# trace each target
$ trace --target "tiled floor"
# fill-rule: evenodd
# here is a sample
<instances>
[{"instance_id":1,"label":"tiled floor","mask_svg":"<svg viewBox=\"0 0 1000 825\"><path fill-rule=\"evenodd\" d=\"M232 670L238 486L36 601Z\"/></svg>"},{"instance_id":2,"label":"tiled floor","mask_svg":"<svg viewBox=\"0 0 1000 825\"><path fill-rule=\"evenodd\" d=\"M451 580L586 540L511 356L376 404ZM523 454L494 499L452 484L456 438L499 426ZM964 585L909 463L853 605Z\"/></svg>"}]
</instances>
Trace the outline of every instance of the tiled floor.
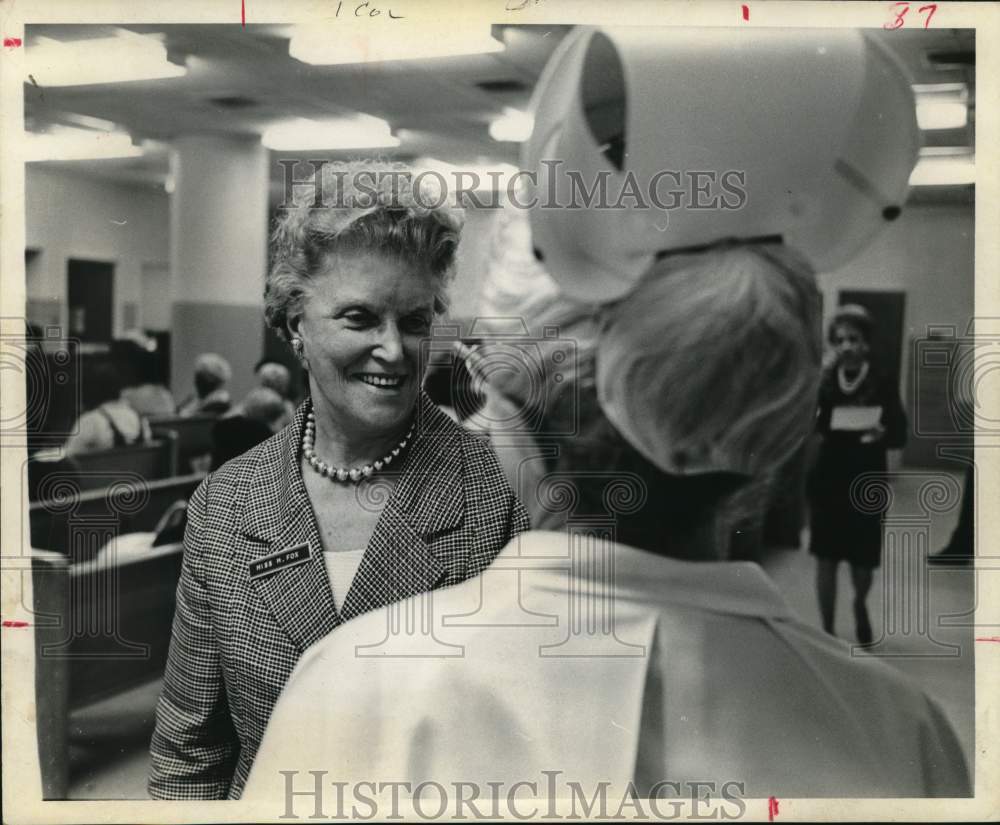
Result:
<instances>
[{"instance_id":1,"label":"tiled floor","mask_svg":"<svg viewBox=\"0 0 1000 825\"><path fill-rule=\"evenodd\" d=\"M942 626L942 618L965 613L974 607L974 580L972 570L927 568L927 577L896 575L899 569L887 564L877 572L869 603L876 641L883 637L876 653L856 651L861 663L876 655L908 674L941 703L956 728L971 764L974 726L974 690L973 628L956 624L967 619L950 619ZM83 717L90 746L73 748L74 773L71 782L70 799L107 799L144 798L148 766L147 743L152 727L152 714L159 688L158 681L89 707ZM764 564L793 609L807 622L820 626L813 585L814 559L804 550L773 551ZM894 486L894 502L889 516L912 516L891 529L895 535L930 533L928 544L931 553L946 542L957 519L958 507L924 520L920 518L919 491L927 476L904 474ZM853 643L853 623L849 575L846 568L841 570L837 618L837 633ZM926 616L929 634L919 632L920 617ZM902 621L907 617L916 620L907 633ZM882 636L886 628L892 629L892 616L897 618L896 631ZM926 582L926 599L919 596ZM908 596L915 601L899 601Z\"/></svg>"}]
</instances>

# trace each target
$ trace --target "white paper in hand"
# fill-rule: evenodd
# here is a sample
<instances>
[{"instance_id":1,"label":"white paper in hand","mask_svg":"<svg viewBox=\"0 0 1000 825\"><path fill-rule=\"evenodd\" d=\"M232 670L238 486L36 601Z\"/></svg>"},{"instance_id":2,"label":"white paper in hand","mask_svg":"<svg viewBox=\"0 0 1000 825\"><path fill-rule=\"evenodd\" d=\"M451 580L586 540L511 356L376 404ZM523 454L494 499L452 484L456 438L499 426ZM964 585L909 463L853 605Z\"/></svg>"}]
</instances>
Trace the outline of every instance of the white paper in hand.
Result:
<instances>
[{"instance_id":1,"label":"white paper in hand","mask_svg":"<svg viewBox=\"0 0 1000 825\"><path fill-rule=\"evenodd\" d=\"M833 408L831 418L830 429L837 431L865 431L870 430L878 426L881 420L882 406L838 406Z\"/></svg>"}]
</instances>

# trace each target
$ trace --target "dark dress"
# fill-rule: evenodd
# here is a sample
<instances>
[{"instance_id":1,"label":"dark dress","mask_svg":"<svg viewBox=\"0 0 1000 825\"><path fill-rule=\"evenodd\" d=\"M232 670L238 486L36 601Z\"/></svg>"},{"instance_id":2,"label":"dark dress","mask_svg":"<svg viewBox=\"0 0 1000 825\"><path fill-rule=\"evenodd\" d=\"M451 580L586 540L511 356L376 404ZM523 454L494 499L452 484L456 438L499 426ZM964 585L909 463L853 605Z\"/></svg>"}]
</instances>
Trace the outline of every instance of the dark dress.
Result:
<instances>
[{"instance_id":1,"label":"dark dress","mask_svg":"<svg viewBox=\"0 0 1000 825\"><path fill-rule=\"evenodd\" d=\"M822 437L818 458L810 474L808 489L811 508L811 552L821 558L844 560L858 567L876 568L881 562L882 511L863 512L852 504L850 494L851 485L860 474L874 472L885 473L887 449L902 447L906 440L907 422L896 386L878 374L873 364L868 375L855 391L847 395L839 386L836 366L826 371L820 389L817 417L817 431ZM880 422L886 431L881 439L871 444L861 443L862 432L831 430L832 411L839 406L882 407Z\"/></svg>"}]
</instances>

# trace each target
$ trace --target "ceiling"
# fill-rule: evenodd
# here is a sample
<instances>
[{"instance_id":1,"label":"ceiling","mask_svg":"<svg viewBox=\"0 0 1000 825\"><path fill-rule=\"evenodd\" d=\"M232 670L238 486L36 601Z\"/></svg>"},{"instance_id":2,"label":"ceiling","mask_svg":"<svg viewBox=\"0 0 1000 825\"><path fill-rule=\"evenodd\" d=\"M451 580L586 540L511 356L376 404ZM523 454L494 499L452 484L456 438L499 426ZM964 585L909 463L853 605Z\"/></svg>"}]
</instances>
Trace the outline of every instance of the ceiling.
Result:
<instances>
[{"instance_id":1,"label":"ceiling","mask_svg":"<svg viewBox=\"0 0 1000 825\"><path fill-rule=\"evenodd\" d=\"M324 118L361 111L387 120L402 143L399 148L379 152L401 159L430 155L453 163L517 163L519 144L491 140L487 131L490 121L508 107L526 110L532 88L549 56L569 26L494 26L494 32L507 46L500 53L359 65L313 66L299 62L288 55L288 28L280 26L240 25L126 26L134 32L163 34L171 61L188 64L187 76L163 80L48 88L25 83L25 112L28 129L41 131L51 124L71 125L75 114L110 120L131 132L134 140L150 139L166 143L181 134L259 135L267 125L293 117ZM876 31L904 61L915 84L962 82L970 88L969 125L962 129L923 132L926 145L974 146L975 84L975 34L973 30ZM162 185L170 167L167 147L135 158L53 164L109 179ZM62 41L109 36L113 30L102 26L34 26L25 28L28 49L39 35ZM274 185L280 187L276 163ZM282 152L281 157L296 157L296 153Z\"/></svg>"}]
</instances>

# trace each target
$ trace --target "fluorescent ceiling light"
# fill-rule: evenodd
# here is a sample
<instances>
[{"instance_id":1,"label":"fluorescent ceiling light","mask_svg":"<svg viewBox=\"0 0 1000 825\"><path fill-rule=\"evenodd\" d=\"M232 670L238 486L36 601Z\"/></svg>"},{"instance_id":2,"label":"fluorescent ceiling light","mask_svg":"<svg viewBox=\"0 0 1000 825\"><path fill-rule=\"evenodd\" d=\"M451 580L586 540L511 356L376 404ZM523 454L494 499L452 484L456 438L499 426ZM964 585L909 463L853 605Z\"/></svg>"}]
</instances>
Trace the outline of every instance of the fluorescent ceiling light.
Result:
<instances>
[{"instance_id":1,"label":"fluorescent ceiling light","mask_svg":"<svg viewBox=\"0 0 1000 825\"><path fill-rule=\"evenodd\" d=\"M367 115L358 115L354 117L320 121L305 119L296 119L276 124L266 129L262 137L262 144L272 150L290 151L383 148L400 146L400 140L393 136L388 123L384 120Z\"/></svg>"},{"instance_id":2,"label":"fluorescent ceiling light","mask_svg":"<svg viewBox=\"0 0 1000 825\"><path fill-rule=\"evenodd\" d=\"M64 112L60 112L58 115L59 120L66 125L75 126L90 130L105 131L118 131L118 125L112 121L90 116Z\"/></svg>"},{"instance_id":3,"label":"fluorescent ceiling light","mask_svg":"<svg viewBox=\"0 0 1000 825\"><path fill-rule=\"evenodd\" d=\"M968 88L966 84L962 82L954 82L950 83L937 83L915 84L912 85L913 92L917 95L949 95L967 97L968 92Z\"/></svg>"},{"instance_id":4,"label":"fluorescent ceiling light","mask_svg":"<svg viewBox=\"0 0 1000 825\"><path fill-rule=\"evenodd\" d=\"M38 86L69 86L140 81L184 76L188 69L168 61L166 48L157 35L142 35L119 29L116 36L63 42L39 36L26 50L26 70Z\"/></svg>"},{"instance_id":5,"label":"fluorescent ceiling light","mask_svg":"<svg viewBox=\"0 0 1000 825\"><path fill-rule=\"evenodd\" d=\"M505 48L504 43L492 36L489 25L472 27L463 26L441 29L404 24L391 26L361 26L349 25L324 28L309 27L294 29L289 45L289 55L302 62L314 65L334 65L437 58L498 52Z\"/></svg>"},{"instance_id":6,"label":"fluorescent ceiling light","mask_svg":"<svg viewBox=\"0 0 1000 825\"><path fill-rule=\"evenodd\" d=\"M503 115L493 120L489 126L489 134L495 141L502 141L523 142L530 137L534 123L533 117L529 114L512 108L506 107Z\"/></svg>"},{"instance_id":7,"label":"fluorescent ceiling light","mask_svg":"<svg viewBox=\"0 0 1000 825\"><path fill-rule=\"evenodd\" d=\"M82 160L136 157L144 154L143 149L134 145L128 133L111 131L96 131L58 126L54 126L44 133L25 132L24 162Z\"/></svg>"},{"instance_id":8,"label":"fluorescent ceiling light","mask_svg":"<svg viewBox=\"0 0 1000 825\"><path fill-rule=\"evenodd\" d=\"M943 151L922 151L917 163L912 172L909 181L910 186L957 185L975 184L975 156L967 151L948 148Z\"/></svg>"},{"instance_id":9,"label":"fluorescent ceiling light","mask_svg":"<svg viewBox=\"0 0 1000 825\"><path fill-rule=\"evenodd\" d=\"M919 127L924 130L965 128L968 116L968 90L964 83L952 84L921 84L913 86L916 102L916 114Z\"/></svg>"}]
</instances>

